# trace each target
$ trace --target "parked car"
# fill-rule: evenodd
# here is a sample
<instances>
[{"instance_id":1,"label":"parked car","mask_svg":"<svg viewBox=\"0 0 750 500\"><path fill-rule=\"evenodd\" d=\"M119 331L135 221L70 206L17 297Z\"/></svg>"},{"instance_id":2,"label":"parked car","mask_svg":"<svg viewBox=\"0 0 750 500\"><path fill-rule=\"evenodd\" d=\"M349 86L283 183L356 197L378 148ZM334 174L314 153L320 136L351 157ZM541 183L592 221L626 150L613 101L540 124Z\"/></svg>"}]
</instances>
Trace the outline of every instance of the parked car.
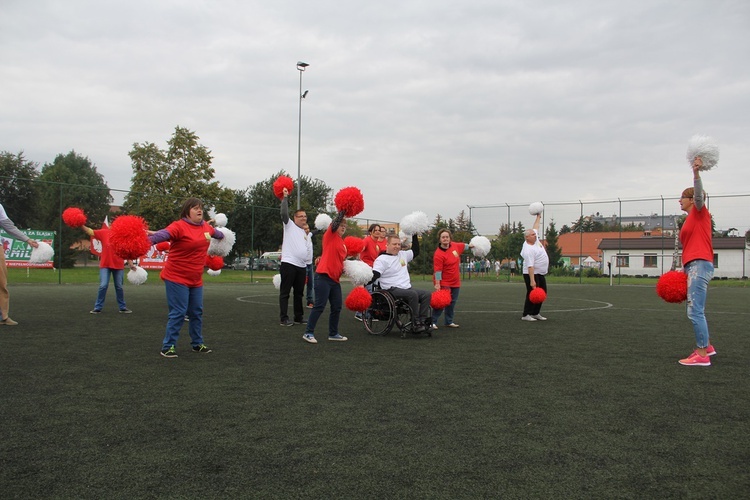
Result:
<instances>
[{"instance_id":1,"label":"parked car","mask_svg":"<svg viewBox=\"0 0 750 500\"><path fill-rule=\"evenodd\" d=\"M247 257L239 257L230 265L231 269L236 270L250 270L250 259Z\"/></svg>"},{"instance_id":2,"label":"parked car","mask_svg":"<svg viewBox=\"0 0 750 500\"><path fill-rule=\"evenodd\" d=\"M261 257L254 260L252 264L252 270L269 270L273 271L279 269L279 261L274 260Z\"/></svg>"}]
</instances>

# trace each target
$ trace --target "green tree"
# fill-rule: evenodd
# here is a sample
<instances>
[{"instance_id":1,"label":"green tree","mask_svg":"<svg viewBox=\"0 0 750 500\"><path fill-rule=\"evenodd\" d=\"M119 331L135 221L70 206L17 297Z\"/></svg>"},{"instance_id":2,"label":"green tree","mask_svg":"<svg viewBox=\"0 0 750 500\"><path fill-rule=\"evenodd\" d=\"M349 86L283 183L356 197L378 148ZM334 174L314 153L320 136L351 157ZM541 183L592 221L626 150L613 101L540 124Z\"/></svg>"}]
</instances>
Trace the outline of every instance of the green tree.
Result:
<instances>
[{"instance_id":1,"label":"green tree","mask_svg":"<svg viewBox=\"0 0 750 500\"><path fill-rule=\"evenodd\" d=\"M169 141L167 150L162 150L153 143L135 143L129 154L132 163L133 175L131 179L131 192L125 197L124 208L126 212L141 215L152 228L162 228L174 221L184 200L190 197L199 197L204 203L205 212L210 212L220 200L228 201L234 194L226 191L214 178L215 171L211 165L212 160L211 151L198 142L199 138L196 133L178 125Z\"/></svg>"},{"instance_id":2,"label":"green tree","mask_svg":"<svg viewBox=\"0 0 750 500\"><path fill-rule=\"evenodd\" d=\"M38 189L38 207L37 216L34 222L38 229L59 230L55 258L55 266L64 268L73 267L78 252L70 247L85 236L81 229L69 227L61 223L61 210L70 207L76 207L82 209L93 226L98 226L108 214L113 200L108 187L103 177L89 159L72 151L66 155L59 154L52 163L43 165L39 178L41 182Z\"/></svg>"},{"instance_id":3,"label":"green tree","mask_svg":"<svg viewBox=\"0 0 750 500\"><path fill-rule=\"evenodd\" d=\"M23 152L13 154L4 150L0 155L0 200L7 211L12 214L12 219L19 228L30 228L35 213L36 197L35 180L39 175L37 163L25 160Z\"/></svg>"},{"instance_id":4,"label":"green tree","mask_svg":"<svg viewBox=\"0 0 750 500\"><path fill-rule=\"evenodd\" d=\"M554 221L549 224L546 234L546 249L549 259L550 267L560 267L562 258L562 252L558 244L558 233L557 233Z\"/></svg>"},{"instance_id":5,"label":"green tree","mask_svg":"<svg viewBox=\"0 0 750 500\"><path fill-rule=\"evenodd\" d=\"M231 204L224 202L217 205L217 211L223 211L228 217L228 227L237 233L237 237L233 252L237 255L251 254L257 256L266 251L277 251L281 246L283 235L283 229L280 216L280 200L273 194L273 183L282 175L287 175L281 170L269 178L243 190L234 192L234 199ZM301 196L301 208L307 212L309 228L314 229L315 218L321 213L326 213L326 204L331 188L321 181L302 176L300 182L302 187ZM296 209L296 195L292 194L290 198L290 214ZM320 255L321 237L314 239L316 246L316 255Z\"/></svg>"}]
</instances>

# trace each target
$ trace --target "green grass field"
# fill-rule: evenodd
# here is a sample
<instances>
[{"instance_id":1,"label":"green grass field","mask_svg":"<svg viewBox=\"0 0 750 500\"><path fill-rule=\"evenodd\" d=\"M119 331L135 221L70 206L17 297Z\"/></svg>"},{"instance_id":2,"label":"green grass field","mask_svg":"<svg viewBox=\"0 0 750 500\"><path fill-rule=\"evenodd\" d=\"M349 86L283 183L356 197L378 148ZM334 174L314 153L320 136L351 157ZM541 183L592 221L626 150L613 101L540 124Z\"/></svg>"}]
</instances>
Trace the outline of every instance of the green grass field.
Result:
<instances>
[{"instance_id":1,"label":"green grass field","mask_svg":"<svg viewBox=\"0 0 750 500\"><path fill-rule=\"evenodd\" d=\"M277 291L269 284L206 282L204 336L213 353L201 355L190 352L186 326L178 344L178 359L165 359L159 355L166 319L164 291L153 271L146 286L126 285L126 301L134 314L119 315L111 288L103 315L89 315L96 295L96 284L26 284L17 276L11 276L11 315L20 325L0 328L0 374L3 385L0 408L0 498L744 498L750 490L750 403L747 288L711 287L707 315L717 353L709 368L681 367L676 361L690 353L694 337L683 306L661 302L651 286L601 286L552 283L542 312L549 321L530 323L519 321L524 290L521 284L474 280L463 284L456 317L460 330L439 329L430 337L369 336L348 311L342 315L341 330L349 342L326 342L327 311L317 326L318 345L304 343L301 326L279 327Z\"/></svg>"}]
</instances>

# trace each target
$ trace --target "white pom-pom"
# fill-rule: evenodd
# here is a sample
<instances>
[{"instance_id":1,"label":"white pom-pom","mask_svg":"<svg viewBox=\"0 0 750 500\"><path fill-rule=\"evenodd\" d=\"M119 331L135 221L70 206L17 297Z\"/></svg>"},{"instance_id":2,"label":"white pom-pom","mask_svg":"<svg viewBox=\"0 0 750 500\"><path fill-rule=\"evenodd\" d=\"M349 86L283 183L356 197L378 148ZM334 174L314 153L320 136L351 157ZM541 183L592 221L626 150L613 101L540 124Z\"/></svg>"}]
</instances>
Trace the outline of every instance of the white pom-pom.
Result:
<instances>
[{"instance_id":1,"label":"white pom-pom","mask_svg":"<svg viewBox=\"0 0 750 500\"><path fill-rule=\"evenodd\" d=\"M227 225L228 219L226 215L222 213L217 213L214 218L215 226L216 227L224 227Z\"/></svg>"},{"instance_id":2,"label":"white pom-pom","mask_svg":"<svg viewBox=\"0 0 750 500\"><path fill-rule=\"evenodd\" d=\"M211 255L219 255L223 257L229 255L236 239L235 233L231 230L225 227L216 227L215 230L224 234L224 239L219 239L211 238L208 251L207 253Z\"/></svg>"},{"instance_id":3,"label":"white pom-pom","mask_svg":"<svg viewBox=\"0 0 750 500\"><path fill-rule=\"evenodd\" d=\"M217 270L208 269L206 273L210 276L219 276L221 273L221 269Z\"/></svg>"},{"instance_id":4,"label":"white pom-pom","mask_svg":"<svg viewBox=\"0 0 750 500\"><path fill-rule=\"evenodd\" d=\"M349 277L355 286L362 285L371 282L373 275L373 269L368 265L366 263L359 260L346 260L344 263L344 274Z\"/></svg>"},{"instance_id":5,"label":"white pom-pom","mask_svg":"<svg viewBox=\"0 0 750 500\"><path fill-rule=\"evenodd\" d=\"M316 229L320 231L324 231L328 229L328 228L332 222L332 218L328 215L324 213L320 213L316 218L314 224Z\"/></svg>"},{"instance_id":6,"label":"white pom-pom","mask_svg":"<svg viewBox=\"0 0 750 500\"><path fill-rule=\"evenodd\" d=\"M272 282L274 286L277 290L280 290L281 282L281 275L279 274L273 275Z\"/></svg>"},{"instance_id":7,"label":"white pom-pom","mask_svg":"<svg viewBox=\"0 0 750 500\"><path fill-rule=\"evenodd\" d=\"M411 246L411 242L412 236L407 234L400 230L398 234L400 241L401 239L402 247L405 249Z\"/></svg>"},{"instance_id":8,"label":"white pom-pom","mask_svg":"<svg viewBox=\"0 0 750 500\"><path fill-rule=\"evenodd\" d=\"M490 252L491 246L489 239L483 236L474 236L470 241L470 246L472 246L472 252L475 257L485 257Z\"/></svg>"},{"instance_id":9,"label":"white pom-pom","mask_svg":"<svg viewBox=\"0 0 750 500\"><path fill-rule=\"evenodd\" d=\"M33 248L30 256L29 263L34 264L41 264L46 263L51 260L54 256L54 250L49 244L45 242L39 241L37 248Z\"/></svg>"},{"instance_id":10,"label":"white pom-pom","mask_svg":"<svg viewBox=\"0 0 750 500\"><path fill-rule=\"evenodd\" d=\"M147 281L148 274L146 270L140 266L136 266L135 270L131 269L127 274L127 278L128 282L134 285L141 285Z\"/></svg>"},{"instance_id":11,"label":"white pom-pom","mask_svg":"<svg viewBox=\"0 0 750 500\"><path fill-rule=\"evenodd\" d=\"M544 210L544 206L542 202L534 202L529 205L528 211L529 210L530 215L536 215L541 214Z\"/></svg>"},{"instance_id":12,"label":"white pom-pom","mask_svg":"<svg viewBox=\"0 0 750 500\"><path fill-rule=\"evenodd\" d=\"M411 235L423 233L429 229L429 220L426 214L420 211L416 211L402 218L400 225L400 230L407 235L411 236Z\"/></svg>"},{"instance_id":13,"label":"white pom-pom","mask_svg":"<svg viewBox=\"0 0 750 500\"><path fill-rule=\"evenodd\" d=\"M688 162L692 167L694 159L699 156L702 159L703 165L699 170L704 171L710 170L716 166L719 160L719 149L718 145L714 139L708 136L695 135L689 140L686 157Z\"/></svg>"}]
</instances>

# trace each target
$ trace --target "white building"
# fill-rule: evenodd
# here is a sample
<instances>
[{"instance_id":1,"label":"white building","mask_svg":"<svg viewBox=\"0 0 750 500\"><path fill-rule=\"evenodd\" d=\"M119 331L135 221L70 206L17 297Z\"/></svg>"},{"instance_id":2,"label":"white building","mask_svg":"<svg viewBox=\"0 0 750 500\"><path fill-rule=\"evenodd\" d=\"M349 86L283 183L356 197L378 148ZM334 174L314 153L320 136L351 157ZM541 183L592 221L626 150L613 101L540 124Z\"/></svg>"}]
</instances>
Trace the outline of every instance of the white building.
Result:
<instances>
[{"instance_id":1,"label":"white building","mask_svg":"<svg viewBox=\"0 0 750 500\"><path fill-rule=\"evenodd\" d=\"M645 275L653 277L657 277L671 269L674 251L674 238L648 237L633 239L603 239L600 243L598 248L602 252L603 272L607 274L611 265L612 274L632 275ZM747 278L750 267L750 251L744 237L713 238L715 278ZM681 255L681 245L678 250L678 257ZM677 267L681 267L681 262L678 258Z\"/></svg>"}]
</instances>

